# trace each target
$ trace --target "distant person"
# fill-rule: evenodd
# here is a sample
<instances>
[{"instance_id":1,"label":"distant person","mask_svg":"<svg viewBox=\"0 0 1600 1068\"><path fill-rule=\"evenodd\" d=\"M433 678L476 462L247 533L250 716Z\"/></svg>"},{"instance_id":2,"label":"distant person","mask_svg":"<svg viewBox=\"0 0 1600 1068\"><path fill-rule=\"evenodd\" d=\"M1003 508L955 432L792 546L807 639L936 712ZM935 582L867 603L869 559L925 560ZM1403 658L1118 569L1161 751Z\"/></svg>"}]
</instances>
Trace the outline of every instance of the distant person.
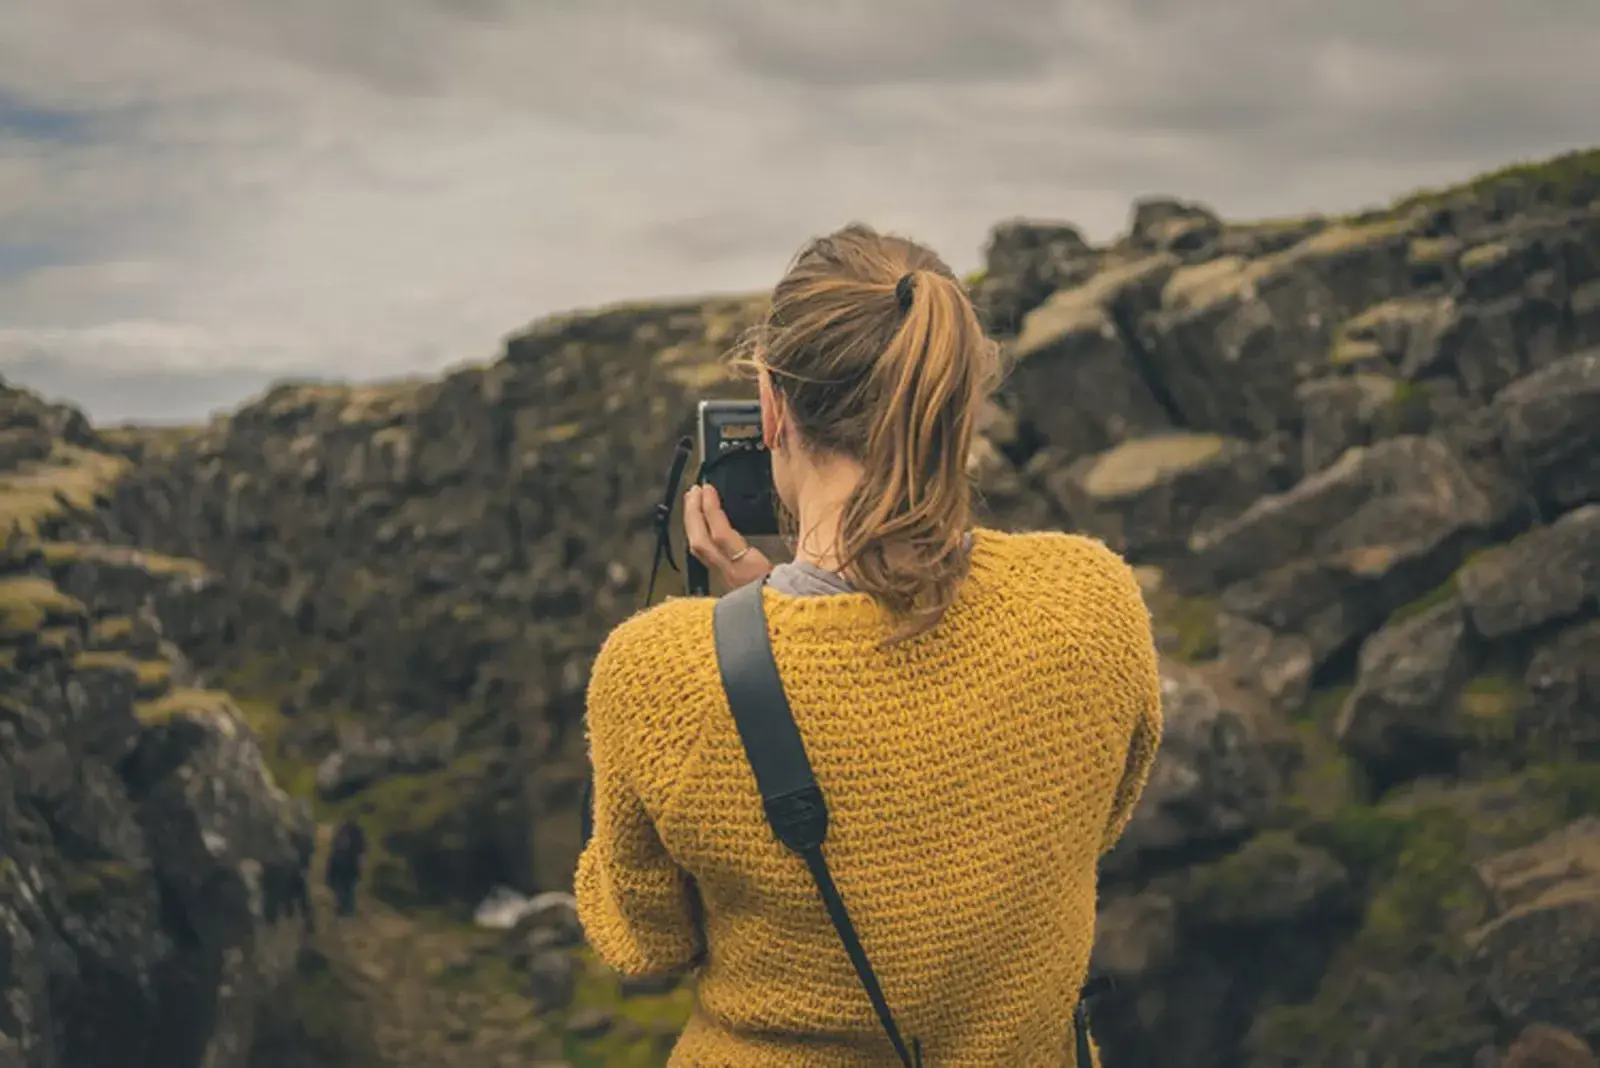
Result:
<instances>
[{"instance_id":1,"label":"distant person","mask_svg":"<svg viewBox=\"0 0 1600 1068\"><path fill-rule=\"evenodd\" d=\"M360 879L362 861L366 846L364 833L354 818L347 818L336 830L330 848L325 871L325 879L336 898L336 914L341 917L352 916L355 911L356 889Z\"/></svg>"},{"instance_id":2,"label":"distant person","mask_svg":"<svg viewBox=\"0 0 1600 1068\"><path fill-rule=\"evenodd\" d=\"M621 624L606 641L593 667L586 715L594 773L593 831L574 877L580 920L597 954L628 977L696 971L695 1008L668 1064L1058 1066L1088 1068L1096 1058L1073 1012L1085 983L1095 927L1097 863L1130 821L1162 736L1160 683L1149 615L1130 566L1099 541L1056 532L1016 534L975 526L967 464L980 404L995 375L996 347L984 334L963 285L931 250L855 225L810 243L774 290L767 320L740 361L759 382L763 433L794 561L775 567L731 527L713 489L691 489L684 508L689 550L732 589L760 582L773 656L831 820L823 853L903 1042L896 1044L853 965L805 862L774 840L718 671L711 597L674 598Z\"/></svg>"}]
</instances>

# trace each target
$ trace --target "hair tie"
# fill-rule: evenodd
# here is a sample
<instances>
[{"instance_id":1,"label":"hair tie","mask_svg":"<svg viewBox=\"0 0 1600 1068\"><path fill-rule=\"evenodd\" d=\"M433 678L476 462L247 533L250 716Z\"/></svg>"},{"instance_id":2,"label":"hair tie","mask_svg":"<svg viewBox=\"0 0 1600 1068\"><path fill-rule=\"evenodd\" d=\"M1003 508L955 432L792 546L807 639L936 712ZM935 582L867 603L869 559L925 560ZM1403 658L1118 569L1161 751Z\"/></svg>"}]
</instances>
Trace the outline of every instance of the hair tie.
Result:
<instances>
[{"instance_id":1,"label":"hair tie","mask_svg":"<svg viewBox=\"0 0 1600 1068\"><path fill-rule=\"evenodd\" d=\"M902 275L896 283L895 292L901 314L903 315L909 312L912 306L914 295L914 273L909 272Z\"/></svg>"}]
</instances>

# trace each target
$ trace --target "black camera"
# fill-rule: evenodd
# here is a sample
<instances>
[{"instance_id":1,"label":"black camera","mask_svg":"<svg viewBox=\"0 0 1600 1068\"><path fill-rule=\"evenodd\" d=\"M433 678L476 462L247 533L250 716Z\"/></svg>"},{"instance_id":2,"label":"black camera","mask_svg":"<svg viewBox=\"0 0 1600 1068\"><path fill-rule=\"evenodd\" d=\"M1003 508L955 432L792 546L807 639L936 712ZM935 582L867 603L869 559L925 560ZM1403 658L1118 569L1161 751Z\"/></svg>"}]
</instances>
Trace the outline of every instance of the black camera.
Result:
<instances>
[{"instance_id":1,"label":"black camera","mask_svg":"<svg viewBox=\"0 0 1600 1068\"><path fill-rule=\"evenodd\" d=\"M701 465L695 482L714 486L732 527L745 538L778 534L770 453L763 441L760 401L702 400L698 409L698 442Z\"/></svg>"}]
</instances>

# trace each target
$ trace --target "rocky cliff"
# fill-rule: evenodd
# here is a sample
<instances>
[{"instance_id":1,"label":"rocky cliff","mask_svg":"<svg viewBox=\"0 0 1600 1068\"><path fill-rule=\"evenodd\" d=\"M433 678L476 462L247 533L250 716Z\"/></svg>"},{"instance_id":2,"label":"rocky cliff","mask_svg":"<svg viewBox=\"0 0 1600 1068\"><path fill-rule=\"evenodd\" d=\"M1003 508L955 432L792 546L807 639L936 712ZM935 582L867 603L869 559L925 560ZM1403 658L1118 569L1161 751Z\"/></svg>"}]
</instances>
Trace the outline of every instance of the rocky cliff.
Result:
<instances>
[{"instance_id":1,"label":"rocky cliff","mask_svg":"<svg viewBox=\"0 0 1600 1068\"><path fill-rule=\"evenodd\" d=\"M299 925L286 914L287 890L297 866L296 835L309 832L267 770L257 741L229 694L206 688L180 648L209 649L225 638L230 598L200 564L97 542L95 508L127 466L77 413L0 384L0 1064L41 1068L146 1065L152 1068L241 1065L254 1041L257 1015L292 971L299 946Z\"/></svg>"},{"instance_id":2,"label":"rocky cliff","mask_svg":"<svg viewBox=\"0 0 1600 1068\"><path fill-rule=\"evenodd\" d=\"M1155 199L1136 203L1128 235L1096 248L1068 224L1016 222L997 227L974 293L1016 364L974 462L991 521L1014 527L1069 527L1102 536L1140 566L1163 646L1168 733L1146 800L1105 871L1096 966L1122 981L1096 1017L1110 1066L1594 1065L1587 1048L1600 1031L1600 447L1600 153L1585 153L1484 178L1356 217L1228 224L1200 205ZM95 516L97 536L200 561L226 595L215 617L207 600L172 642L242 696L273 768L326 811L363 813L380 843L375 889L401 909L476 901L497 882L533 891L563 888L575 856L582 686L600 638L642 598L665 466L699 396L734 392L716 358L761 309L755 298L613 308L543 321L510 339L501 359L429 381L366 386L286 385L193 432L119 432L107 443L128 461ZM570 1058L603 1058L608 1028L589 1018Z\"/></svg>"}]
</instances>

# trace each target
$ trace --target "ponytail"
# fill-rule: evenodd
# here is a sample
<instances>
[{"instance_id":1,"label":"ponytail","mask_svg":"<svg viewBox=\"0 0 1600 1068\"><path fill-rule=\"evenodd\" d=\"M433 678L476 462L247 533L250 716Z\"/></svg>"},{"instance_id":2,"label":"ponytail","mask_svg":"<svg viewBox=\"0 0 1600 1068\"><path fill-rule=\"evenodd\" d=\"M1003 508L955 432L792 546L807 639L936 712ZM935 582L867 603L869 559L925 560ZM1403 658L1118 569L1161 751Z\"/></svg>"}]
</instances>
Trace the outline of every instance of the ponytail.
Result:
<instances>
[{"instance_id":1,"label":"ponytail","mask_svg":"<svg viewBox=\"0 0 1600 1068\"><path fill-rule=\"evenodd\" d=\"M865 474L843 505L836 551L846 577L896 619L892 642L914 637L935 625L954 601L970 566L964 540L973 522L973 488L967 466L980 406L997 373L997 347L987 339L964 287L937 254L914 242L855 224L809 243L774 290L768 319L750 337L736 364L769 371L804 446L818 454L846 456L860 464ZM794 516L779 508L784 531L796 535Z\"/></svg>"},{"instance_id":2,"label":"ponytail","mask_svg":"<svg viewBox=\"0 0 1600 1068\"><path fill-rule=\"evenodd\" d=\"M967 464L983 375L977 355L986 347L982 330L964 290L953 277L926 269L907 272L896 284L897 304L905 307L901 321L872 369L870 394L876 403L861 460L867 474L846 502L839 531L842 563L856 588L869 594L897 618L896 641L914 636L937 624L954 599L969 567L964 540L972 522L972 488Z\"/></svg>"}]
</instances>

